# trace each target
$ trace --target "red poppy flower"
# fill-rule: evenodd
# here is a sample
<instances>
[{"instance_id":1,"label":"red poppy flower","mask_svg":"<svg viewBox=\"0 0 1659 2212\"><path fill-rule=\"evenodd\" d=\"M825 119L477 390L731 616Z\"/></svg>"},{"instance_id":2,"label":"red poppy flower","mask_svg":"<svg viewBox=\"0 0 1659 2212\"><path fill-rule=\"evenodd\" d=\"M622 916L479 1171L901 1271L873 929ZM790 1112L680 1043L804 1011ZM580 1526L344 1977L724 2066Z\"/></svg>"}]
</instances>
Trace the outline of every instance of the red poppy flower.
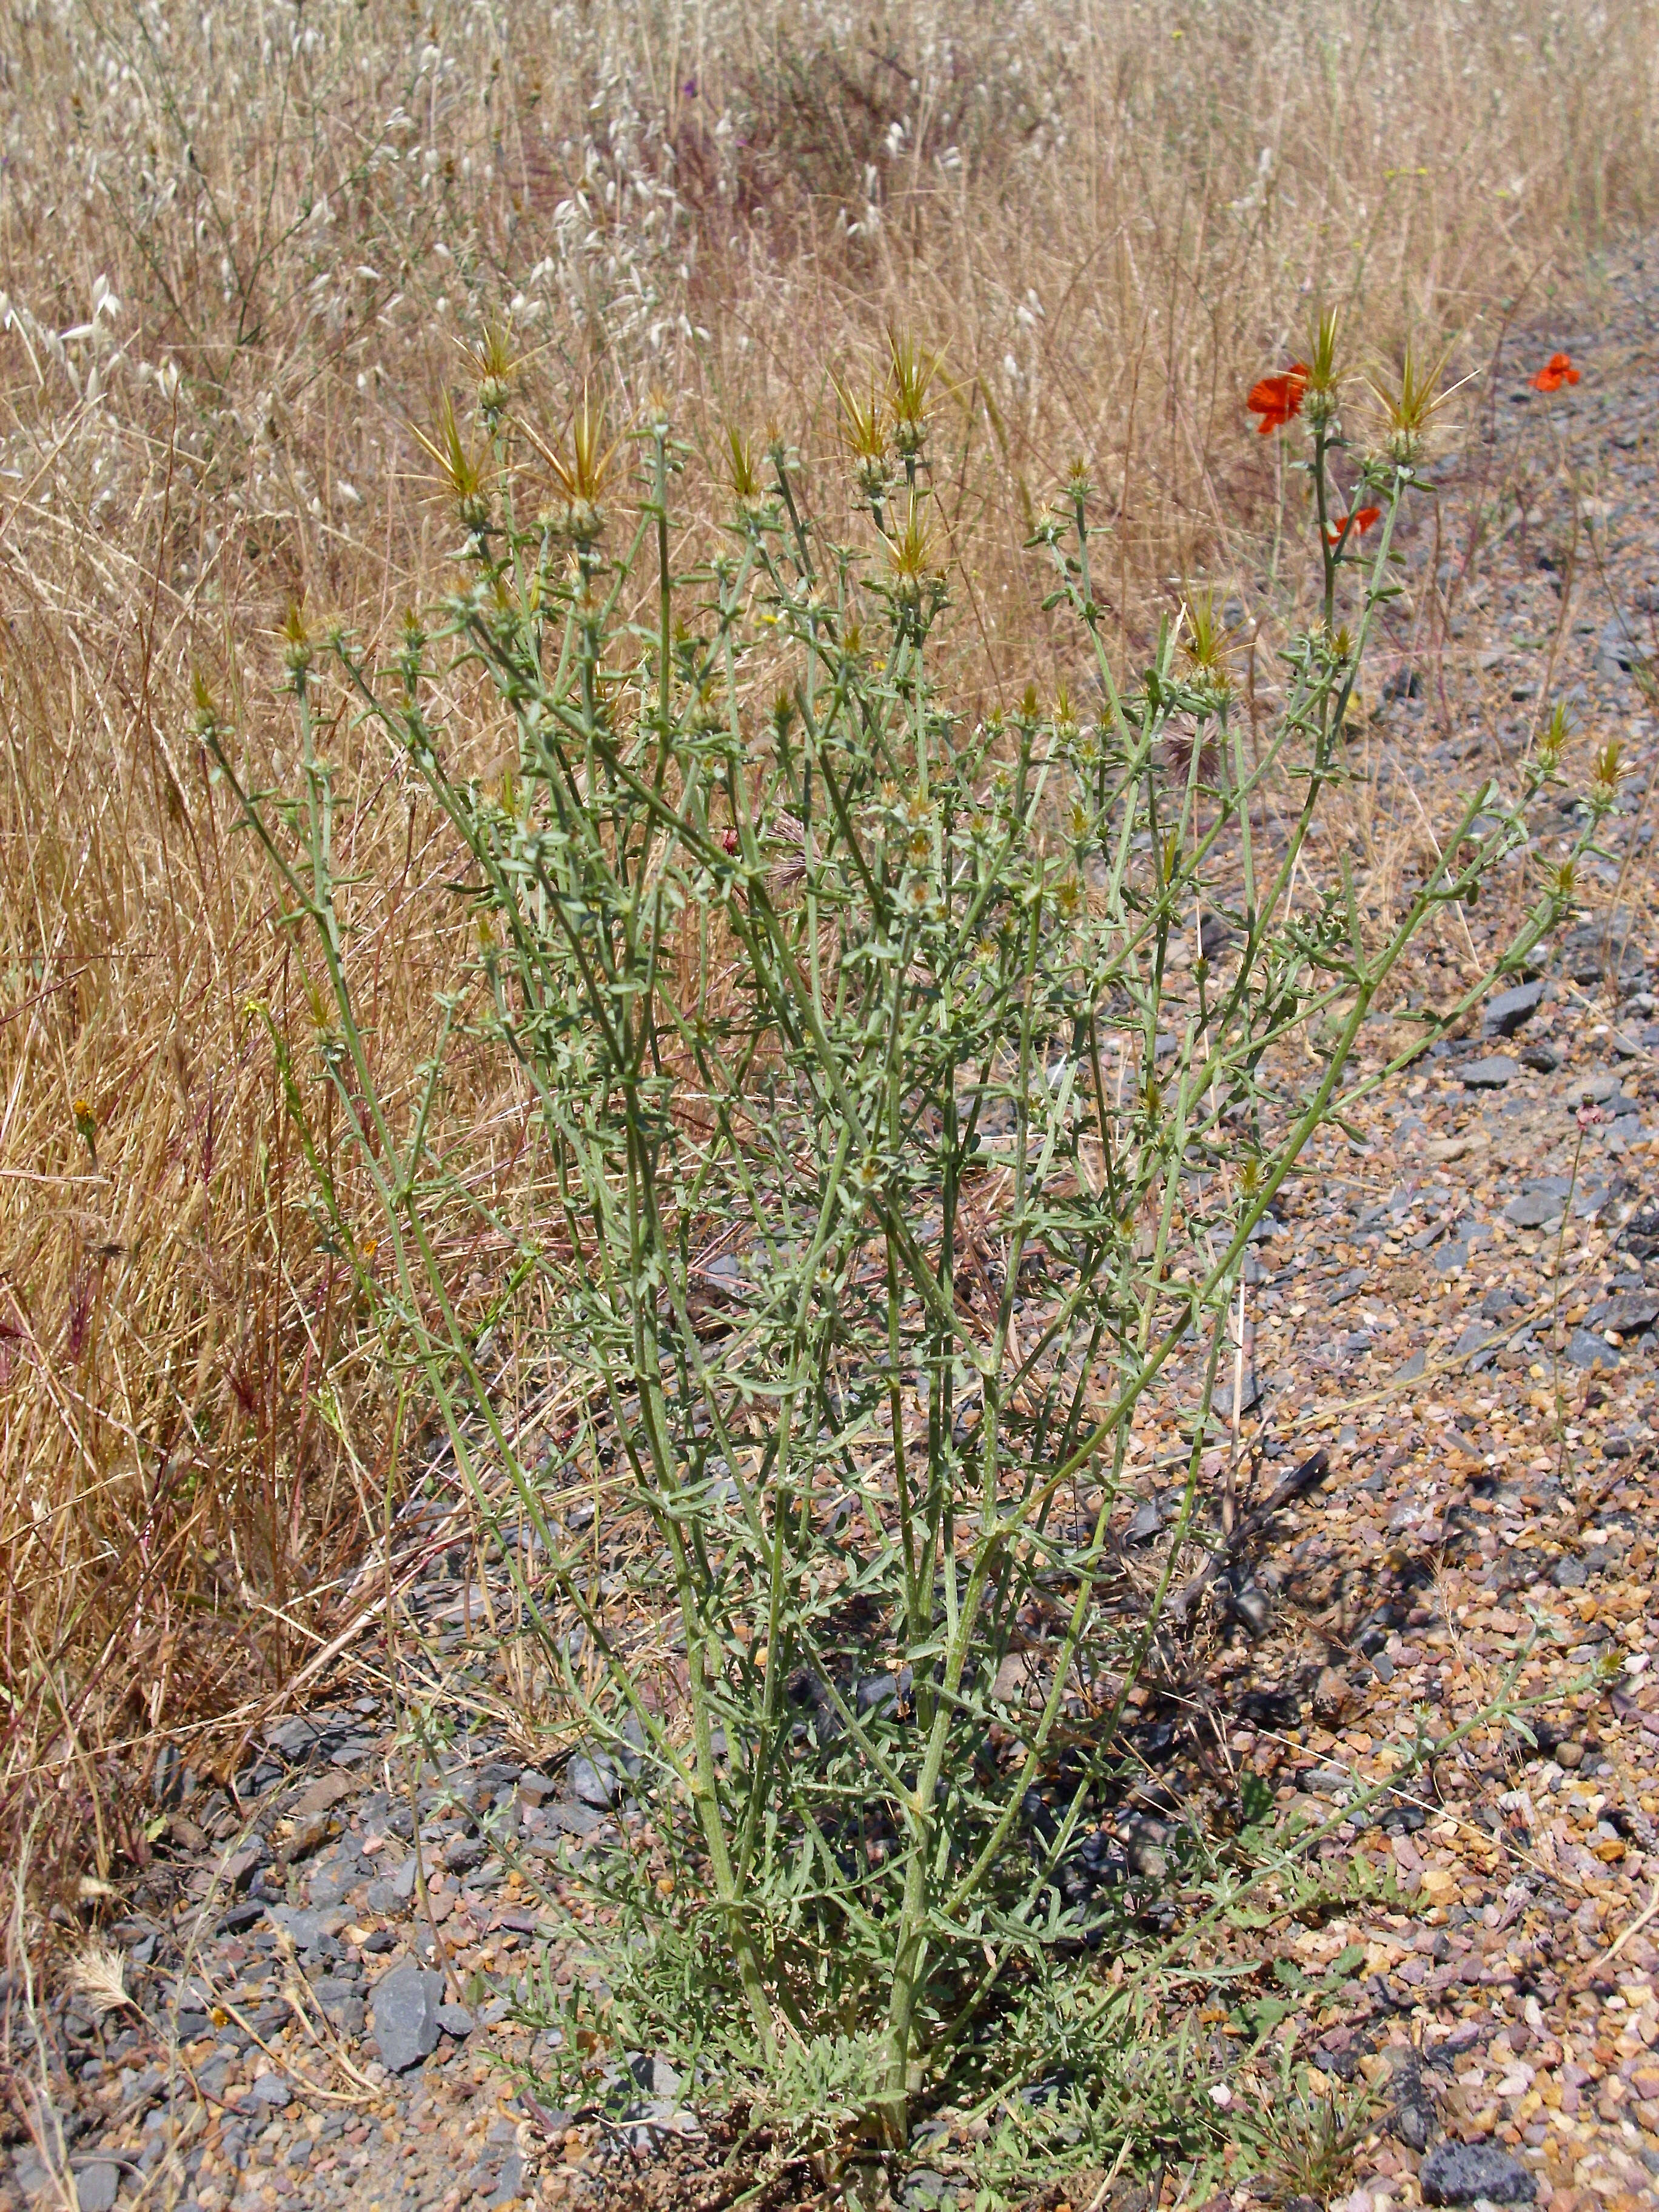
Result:
<instances>
[{"instance_id":1,"label":"red poppy flower","mask_svg":"<svg viewBox=\"0 0 1659 2212\"><path fill-rule=\"evenodd\" d=\"M1572 365L1570 355L1558 351L1551 356L1544 368L1529 380L1532 387L1542 392L1553 392L1566 386L1577 385L1580 380L1580 371Z\"/></svg>"},{"instance_id":2,"label":"red poppy flower","mask_svg":"<svg viewBox=\"0 0 1659 2212\"><path fill-rule=\"evenodd\" d=\"M1247 398L1247 409L1261 416L1256 429L1262 435L1284 426L1299 412L1310 373L1307 364L1297 361L1287 370L1261 379L1251 389Z\"/></svg>"},{"instance_id":3,"label":"red poppy flower","mask_svg":"<svg viewBox=\"0 0 1659 2212\"><path fill-rule=\"evenodd\" d=\"M1363 535L1380 520L1382 510L1378 506L1367 506L1358 510L1350 517L1340 517L1328 526L1328 539L1334 544L1340 541L1345 529L1351 528L1352 535Z\"/></svg>"}]
</instances>

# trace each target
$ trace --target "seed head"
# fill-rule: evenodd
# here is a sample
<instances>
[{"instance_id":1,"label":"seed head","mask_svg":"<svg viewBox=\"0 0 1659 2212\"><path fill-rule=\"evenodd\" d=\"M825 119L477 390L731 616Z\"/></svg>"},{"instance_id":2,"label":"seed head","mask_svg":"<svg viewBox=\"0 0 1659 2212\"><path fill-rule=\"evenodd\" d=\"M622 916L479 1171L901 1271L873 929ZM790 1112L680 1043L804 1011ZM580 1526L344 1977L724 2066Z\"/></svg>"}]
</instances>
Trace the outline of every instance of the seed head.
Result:
<instances>
[{"instance_id":1,"label":"seed head","mask_svg":"<svg viewBox=\"0 0 1659 2212\"><path fill-rule=\"evenodd\" d=\"M296 599L289 603L281 632L284 641L284 662L291 676L298 682L309 668L313 656L313 646L306 619L302 602Z\"/></svg>"},{"instance_id":2,"label":"seed head","mask_svg":"<svg viewBox=\"0 0 1659 2212\"><path fill-rule=\"evenodd\" d=\"M913 606L920 605L923 587L936 581L939 573L933 542L922 520L917 504L913 501L902 531L888 538L888 560L900 603Z\"/></svg>"},{"instance_id":3,"label":"seed head","mask_svg":"<svg viewBox=\"0 0 1659 2212\"><path fill-rule=\"evenodd\" d=\"M942 356L920 347L910 335L889 331L889 388L894 443L902 459L912 461L921 452L926 441L927 392Z\"/></svg>"},{"instance_id":4,"label":"seed head","mask_svg":"<svg viewBox=\"0 0 1659 2212\"><path fill-rule=\"evenodd\" d=\"M1193 686L1211 708L1218 712L1232 696L1232 681L1227 661L1229 646L1224 627L1216 613L1213 593L1207 590L1193 592L1182 611L1182 620Z\"/></svg>"},{"instance_id":5,"label":"seed head","mask_svg":"<svg viewBox=\"0 0 1659 2212\"><path fill-rule=\"evenodd\" d=\"M209 738L222 726L220 710L204 672L198 665L192 671L191 684L192 697L195 708L195 725L198 736Z\"/></svg>"},{"instance_id":6,"label":"seed head","mask_svg":"<svg viewBox=\"0 0 1659 2212\"><path fill-rule=\"evenodd\" d=\"M752 516L763 498L763 488L750 445L740 430L729 425L725 434L727 451L729 478L740 515Z\"/></svg>"},{"instance_id":7,"label":"seed head","mask_svg":"<svg viewBox=\"0 0 1659 2212\"><path fill-rule=\"evenodd\" d=\"M1303 400L1303 411L1311 428L1325 428L1334 422L1339 410L1341 374L1338 367L1339 310L1328 308L1322 312L1310 344L1306 386Z\"/></svg>"},{"instance_id":8,"label":"seed head","mask_svg":"<svg viewBox=\"0 0 1659 2212\"><path fill-rule=\"evenodd\" d=\"M1550 780L1559 774L1571 732L1567 709L1564 702L1558 702L1552 712L1550 720L1539 740L1536 755L1536 768L1540 781Z\"/></svg>"},{"instance_id":9,"label":"seed head","mask_svg":"<svg viewBox=\"0 0 1659 2212\"><path fill-rule=\"evenodd\" d=\"M463 346L463 350L478 378L478 405L489 428L494 429L510 399L512 386L520 364L506 327L493 318L487 321L478 343Z\"/></svg>"},{"instance_id":10,"label":"seed head","mask_svg":"<svg viewBox=\"0 0 1659 2212\"><path fill-rule=\"evenodd\" d=\"M573 413L566 445L558 450L549 446L532 425L523 426L531 442L549 467L563 500L562 514L556 519L567 535L582 548L594 544L602 534L605 520L602 505L621 441L606 443L606 422L603 403L593 402L586 388Z\"/></svg>"},{"instance_id":11,"label":"seed head","mask_svg":"<svg viewBox=\"0 0 1659 2212\"><path fill-rule=\"evenodd\" d=\"M879 501L886 493L889 474L884 402L872 377L866 396L861 396L836 377L831 379L841 413L842 437L860 495L872 503Z\"/></svg>"},{"instance_id":12,"label":"seed head","mask_svg":"<svg viewBox=\"0 0 1659 2212\"><path fill-rule=\"evenodd\" d=\"M1408 344L1403 351L1397 377L1382 382L1371 381L1370 386L1382 416L1383 451L1399 469L1414 468L1426 454L1434 425L1452 394L1438 388L1450 349L1444 349L1429 364Z\"/></svg>"}]
</instances>

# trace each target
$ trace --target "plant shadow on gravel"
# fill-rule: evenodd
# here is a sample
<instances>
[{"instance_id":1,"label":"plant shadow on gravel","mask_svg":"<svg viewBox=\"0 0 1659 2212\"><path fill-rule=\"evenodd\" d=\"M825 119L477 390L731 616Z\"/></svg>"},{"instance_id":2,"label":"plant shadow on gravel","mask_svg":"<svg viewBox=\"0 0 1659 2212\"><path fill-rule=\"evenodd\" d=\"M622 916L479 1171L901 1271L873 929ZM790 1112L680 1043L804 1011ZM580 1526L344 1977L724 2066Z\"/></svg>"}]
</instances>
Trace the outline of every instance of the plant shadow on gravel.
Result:
<instances>
[{"instance_id":1,"label":"plant shadow on gravel","mask_svg":"<svg viewBox=\"0 0 1659 2212\"><path fill-rule=\"evenodd\" d=\"M1436 399L1420 366L1383 397L1369 444L1347 438L1336 325L1327 318L1301 364L1259 385L1250 404L1306 441L1322 587L1319 617L1285 647L1283 714L1259 733L1236 715L1228 637L1208 598L1193 593L1130 681L1103 650L1087 471L1073 470L1032 534L1074 640L1070 683L969 728L934 672L948 599L927 470L932 358L897 337L869 399L842 398L854 497L844 538L805 509L789 452L727 440L728 528L676 568L672 495L690 460L660 414L618 440L584 398L562 441L516 416L501 349L484 362L480 445L447 410L428 444L458 513L462 585L380 667L350 638L289 623L301 766L291 794L240 793L318 967L316 1054L331 1115L379 1194L378 1222L344 1218L303 1072L283 1063L291 1110L398 1389L429 1396L482 1512L502 1476L530 1547L503 1547L565 1720L617 1816L553 1885L567 1926L526 2004L553 2056L533 2096L648 2135L723 2115L745 2185L881 2202L914 2160L998 2203L1068 2174L1217 2166L1232 2134L1214 2076L1246 2064L1289 2006L1266 2007L1231 2057L1199 2035L1191 2000L1225 1976L1216 1942L1267 1875L1297 1889L1296 1838L1202 1836L1146 1797L1130 1724L1148 1685L1170 1675L1207 1593L1249 1607L1228 1567L1249 1504L1237 1443L1237 1290L1246 1249L1312 1139L1420 1048L1363 1077L1349 1066L1360 1027L1427 920L1519 870L1524 921L1493 969L1424 1024L1426 1042L1525 965L1572 895L1572 868L1534 862L1525 811L1559 765L1548 748L1470 797L1455 834L1386 928L1361 911L1346 863L1316 858L1322 804L1348 776L1343 732ZM449 820L480 949L470 986L441 1002L414 1095L384 1093L337 854L384 793L342 789L322 749L341 715L361 716ZM514 1281L574 1382L560 1460L635 1537L624 1567L603 1576L545 1510L543 1470L520 1457L487 1346L448 1304L438 1224L472 1219L511 1248ZM508 1220L446 1149L445 1068L464 1042L515 1065L538 1202ZM486 682L499 700L510 766L491 788L452 774L446 726L459 685ZM1167 1486L1174 1534L1152 1579L1132 1571L1113 1516L1150 1464ZM234 780L228 729L208 709L203 732ZM1590 850L1612 792L1593 796L1574 859ZM1421 1727L1395 1777L1433 1748Z\"/></svg>"}]
</instances>

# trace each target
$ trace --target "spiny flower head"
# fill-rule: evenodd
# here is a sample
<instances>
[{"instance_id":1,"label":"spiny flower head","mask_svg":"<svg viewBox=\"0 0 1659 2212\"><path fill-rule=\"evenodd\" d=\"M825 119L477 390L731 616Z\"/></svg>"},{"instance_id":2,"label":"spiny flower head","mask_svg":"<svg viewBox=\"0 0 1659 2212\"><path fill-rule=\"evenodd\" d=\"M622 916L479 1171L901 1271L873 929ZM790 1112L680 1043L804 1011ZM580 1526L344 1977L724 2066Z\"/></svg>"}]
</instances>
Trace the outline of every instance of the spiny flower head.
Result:
<instances>
[{"instance_id":1,"label":"spiny flower head","mask_svg":"<svg viewBox=\"0 0 1659 2212\"><path fill-rule=\"evenodd\" d=\"M520 363L506 326L492 317L485 323L481 337L476 344L464 344L463 350L478 378L478 404L489 426L493 428L507 404L514 380Z\"/></svg>"},{"instance_id":2,"label":"spiny flower head","mask_svg":"<svg viewBox=\"0 0 1659 2212\"><path fill-rule=\"evenodd\" d=\"M1432 428L1452 393L1439 388L1448 355L1444 350L1429 364L1408 344L1403 351L1397 376L1389 382L1370 382L1370 389L1382 415L1383 450L1398 468L1408 469L1415 466L1426 453Z\"/></svg>"},{"instance_id":3,"label":"spiny flower head","mask_svg":"<svg viewBox=\"0 0 1659 2212\"><path fill-rule=\"evenodd\" d=\"M451 395L446 391L441 397L432 434L414 428L416 441L435 464L440 479L457 501L462 521L469 530L478 530L488 518L485 464L482 457L474 457L469 451L459 423Z\"/></svg>"},{"instance_id":4,"label":"spiny flower head","mask_svg":"<svg viewBox=\"0 0 1659 2212\"><path fill-rule=\"evenodd\" d=\"M726 434L729 480L741 515L750 516L759 507L763 497L763 487L755 460L753 451L742 432L734 426L728 426Z\"/></svg>"},{"instance_id":5,"label":"spiny flower head","mask_svg":"<svg viewBox=\"0 0 1659 2212\"><path fill-rule=\"evenodd\" d=\"M607 441L607 426L604 402L594 402L585 386L581 398L573 411L566 446L556 449L549 446L531 424L524 425L528 438L548 466L565 503L559 520L567 533L580 546L593 544L603 532L602 501L621 441Z\"/></svg>"},{"instance_id":6,"label":"spiny flower head","mask_svg":"<svg viewBox=\"0 0 1659 2212\"><path fill-rule=\"evenodd\" d=\"M290 675L297 680L302 678L312 663L313 647L301 600L295 599L289 603L280 632L284 641L283 659Z\"/></svg>"},{"instance_id":7,"label":"spiny flower head","mask_svg":"<svg viewBox=\"0 0 1659 2212\"><path fill-rule=\"evenodd\" d=\"M831 381L841 411L842 436L861 496L872 502L882 499L888 482L888 458L884 404L872 378L866 397L853 391L839 379L832 377Z\"/></svg>"},{"instance_id":8,"label":"spiny flower head","mask_svg":"<svg viewBox=\"0 0 1659 2212\"><path fill-rule=\"evenodd\" d=\"M889 331L889 392L895 446L902 459L912 461L920 453L926 441L927 393L941 356L921 348L909 335Z\"/></svg>"}]
</instances>

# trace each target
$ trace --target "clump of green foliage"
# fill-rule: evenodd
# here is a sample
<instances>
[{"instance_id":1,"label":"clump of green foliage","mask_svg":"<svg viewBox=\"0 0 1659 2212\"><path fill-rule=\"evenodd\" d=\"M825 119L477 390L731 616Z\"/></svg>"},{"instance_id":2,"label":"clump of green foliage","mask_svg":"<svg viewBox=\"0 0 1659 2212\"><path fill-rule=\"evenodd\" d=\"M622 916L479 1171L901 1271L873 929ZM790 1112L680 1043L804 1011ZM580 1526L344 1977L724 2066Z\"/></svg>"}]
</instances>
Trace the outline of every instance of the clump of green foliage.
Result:
<instances>
[{"instance_id":1,"label":"clump of green foliage","mask_svg":"<svg viewBox=\"0 0 1659 2212\"><path fill-rule=\"evenodd\" d=\"M301 781L286 801L246 803L329 977L319 1046L342 1122L378 1193L392 1266L361 1276L391 1364L421 1377L482 1500L501 1474L544 1544L545 1578L520 1581L573 1723L627 1800L616 1840L580 1867L604 1909L580 1936L599 1971L542 2001L562 2035L561 2100L631 2092L625 2055L653 2051L848 2186L941 2105L971 2117L1000 2188L1059 2160L1111 2161L1133 2123L1152 2148L1201 2148L1217 2124L1146 1985L1110 1972L1158 1879L1119 1860L1097 1824L1128 1698L1167 1621L1176 1547L1150 1602L1125 1575L1111 1532L1132 1474L1135 1416L1153 1408L1179 1462L1180 1540L1212 1528L1204 1455L1228 1438L1236 1292L1246 1246L1312 1138L1347 1110L1360 1027L1419 930L1527 846L1524 806L1545 771L1478 794L1395 922L1373 939L1346 868L1316 868L1309 841L1346 769L1344 722L1393 573L1395 517L1417 483L1412 438L1356 458L1344 438L1334 329L1326 330L1304 422L1322 582L1318 617L1285 646L1283 711L1265 732L1237 713L1225 627L1202 595L1165 623L1149 665L1126 680L1104 649L1088 474L1073 471L1032 536L1076 642L1074 685L970 723L937 672L949 598L927 470L933 362L901 343L866 400L844 398L855 527L839 538L811 512L789 453L728 441L729 526L691 567L672 558L675 482L692 460L659 416L616 443L585 400L561 443L513 417L510 365L490 358L476 451L450 412L431 442L459 515L460 586L380 666L348 637L289 639ZM459 1188L440 1131L445 1058L464 1030L516 1064L542 1154L542 1218L493 1224L547 1304L581 1414L570 1458L606 1470L608 1516L649 1533L603 1585L545 1518L541 1471L520 1458L478 1347L457 1317L430 1223ZM340 712L368 717L452 823L481 948L469 991L446 1001L419 1095L380 1095L333 869L343 805L322 740ZM493 789L453 772L445 721L461 674L493 686L513 764ZM1570 878L1544 882L1496 972L1517 969L1558 915ZM552 496L525 512L526 444L551 468ZM1267 793L1290 799L1279 836L1264 830Z\"/></svg>"}]
</instances>

